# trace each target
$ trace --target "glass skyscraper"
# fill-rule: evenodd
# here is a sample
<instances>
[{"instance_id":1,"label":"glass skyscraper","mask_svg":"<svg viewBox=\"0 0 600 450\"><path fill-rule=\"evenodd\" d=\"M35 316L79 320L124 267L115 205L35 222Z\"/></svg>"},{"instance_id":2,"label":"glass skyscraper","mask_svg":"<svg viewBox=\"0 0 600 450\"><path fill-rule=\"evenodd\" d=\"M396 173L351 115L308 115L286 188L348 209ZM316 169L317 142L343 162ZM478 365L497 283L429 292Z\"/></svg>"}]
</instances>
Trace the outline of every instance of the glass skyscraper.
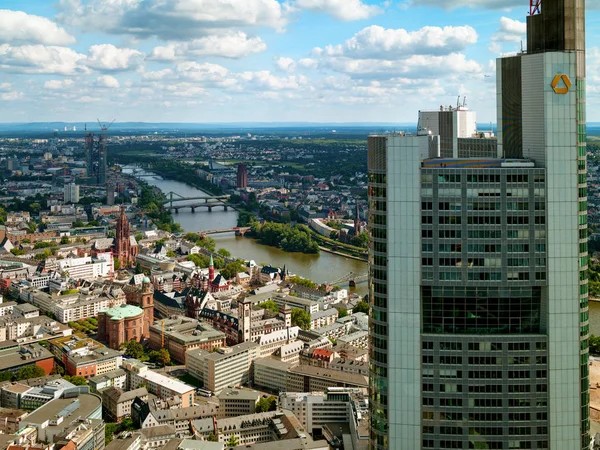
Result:
<instances>
[{"instance_id":1,"label":"glass skyscraper","mask_svg":"<svg viewBox=\"0 0 600 450\"><path fill-rule=\"evenodd\" d=\"M469 143L481 149L477 157L462 157L458 148L442 148L448 136L433 135L422 122L417 135L369 136L369 158L370 299L371 303L370 344L371 443L373 449L589 449L587 243L584 0L544 0L527 19L528 51L497 62L498 145ZM441 110L445 121L452 122L447 110Z\"/></svg>"}]
</instances>

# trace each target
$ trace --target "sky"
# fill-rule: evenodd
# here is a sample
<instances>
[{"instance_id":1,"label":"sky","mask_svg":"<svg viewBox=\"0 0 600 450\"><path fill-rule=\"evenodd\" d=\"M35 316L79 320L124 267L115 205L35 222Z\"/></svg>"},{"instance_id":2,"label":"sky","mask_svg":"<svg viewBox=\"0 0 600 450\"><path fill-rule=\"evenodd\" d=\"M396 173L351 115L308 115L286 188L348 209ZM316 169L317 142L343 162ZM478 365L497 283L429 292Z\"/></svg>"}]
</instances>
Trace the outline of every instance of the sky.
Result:
<instances>
[{"instance_id":1,"label":"sky","mask_svg":"<svg viewBox=\"0 0 600 450\"><path fill-rule=\"evenodd\" d=\"M0 122L100 121L179 122L201 123L224 122L416 122L418 111L456 104L458 96L476 111L480 125L496 121L496 57L518 52L525 43L525 20L530 8L528 0L0 0ZM587 0L588 122L600 120L600 0Z\"/></svg>"}]
</instances>

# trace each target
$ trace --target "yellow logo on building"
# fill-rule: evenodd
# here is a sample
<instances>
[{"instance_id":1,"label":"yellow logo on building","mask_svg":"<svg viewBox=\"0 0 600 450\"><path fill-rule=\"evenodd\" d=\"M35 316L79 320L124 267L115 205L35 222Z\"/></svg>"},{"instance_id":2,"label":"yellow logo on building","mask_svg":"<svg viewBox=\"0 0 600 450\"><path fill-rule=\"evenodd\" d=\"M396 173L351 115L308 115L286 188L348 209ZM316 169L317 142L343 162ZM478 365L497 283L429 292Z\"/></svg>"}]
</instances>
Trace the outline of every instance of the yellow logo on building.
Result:
<instances>
[{"instance_id":1,"label":"yellow logo on building","mask_svg":"<svg viewBox=\"0 0 600 450\"><path fill-rule=\"evenodd\" d=\"M560 75L556 75L553 80L551 84L551 85L553 89L556 94L567 94L569 91L572 85L568 75L564 74ZM562 79L562 81L564 85L564 87L558 87L559 84Z\"/></svg>"}]
</instances>

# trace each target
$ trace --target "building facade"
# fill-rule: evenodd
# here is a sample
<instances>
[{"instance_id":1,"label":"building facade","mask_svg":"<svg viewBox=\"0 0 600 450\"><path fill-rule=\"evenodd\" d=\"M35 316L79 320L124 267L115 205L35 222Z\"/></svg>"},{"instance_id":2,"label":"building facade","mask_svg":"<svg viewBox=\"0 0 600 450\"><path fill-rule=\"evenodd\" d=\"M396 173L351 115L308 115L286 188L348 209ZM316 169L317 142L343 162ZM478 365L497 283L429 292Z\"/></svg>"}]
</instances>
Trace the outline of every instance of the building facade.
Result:
<instances>
[{"instance_id":1,"label":"building facade","mask_svg":"<svg viewBox=\"0 0 600 450\"><path fill-rule=\"evenodd\" d=\"M145 326L144 321L145 320L144 311L139 307L131 305L120 305L122 306L110 308L98 314L98 340L106 343L112 349L118 350L122 344L128 342L133 339L139 342L143 339Z\"/></svg>"},{"instance_id":2,"label":"building facade","mask_svg":"<svg viewBox=\"0 0 600 450\"><path fill-rule=\"evenodd\" d=\"M498 154L496 159L453 159L440 152L440 138L424 130L416 136L389 135L369 137L370 297L372 311L370 331L370 372L371 444L373 449L518 448L589 448L587 261L587 228L585 123L584 2L580 0L544 0L542 12L528 17L528 52L498 62Z\"/></svg>"}]
</instances>

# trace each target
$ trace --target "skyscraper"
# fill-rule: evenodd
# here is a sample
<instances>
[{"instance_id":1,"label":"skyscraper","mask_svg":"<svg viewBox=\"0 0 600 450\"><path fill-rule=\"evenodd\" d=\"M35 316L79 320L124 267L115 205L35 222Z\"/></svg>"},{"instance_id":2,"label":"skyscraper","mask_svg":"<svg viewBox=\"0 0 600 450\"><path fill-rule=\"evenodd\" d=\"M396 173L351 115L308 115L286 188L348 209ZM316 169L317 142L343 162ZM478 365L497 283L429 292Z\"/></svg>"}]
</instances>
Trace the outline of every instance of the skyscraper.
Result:
<instances>
[{"instance_id":1,"label":"skyscraper","mask_svg":"<svg viewBox=\"0 0 600 450\"><path fill-rule=\"evenodd\" d=\"M95 136L91 131L85 135L84 146L86 161L86 174L91 183L98 185L104 185L106 182L107 156L106 143L106 138L104 134L99 134Z\"/></svg>"},{"instance_id":2,"label":"skyscraper","mask_svg":"<svg viewBox=\"0 0 600 450\"><path fill-rule=\"evenodd\" d=\"M237 188L246 188L248 185L248 181L247 166L244 164L238 164L237 169Z\"/></svg>"},{"instance_id":3,"label":"skyscraper","mask_svg":"<svg viewBox=\"0 0 600 450\"><path fill-rule=\"evenodd\" d=\"M442 158L440 137L421 128L417 136L394 135L369 137L369 194L371 334L371 440L373 449L519 448L538 449L589 449L587 257L584 0L531 0L532 10L528 20L528 52L497 61L498 122L497 158Z\"/></svg>"}]
</instances>

